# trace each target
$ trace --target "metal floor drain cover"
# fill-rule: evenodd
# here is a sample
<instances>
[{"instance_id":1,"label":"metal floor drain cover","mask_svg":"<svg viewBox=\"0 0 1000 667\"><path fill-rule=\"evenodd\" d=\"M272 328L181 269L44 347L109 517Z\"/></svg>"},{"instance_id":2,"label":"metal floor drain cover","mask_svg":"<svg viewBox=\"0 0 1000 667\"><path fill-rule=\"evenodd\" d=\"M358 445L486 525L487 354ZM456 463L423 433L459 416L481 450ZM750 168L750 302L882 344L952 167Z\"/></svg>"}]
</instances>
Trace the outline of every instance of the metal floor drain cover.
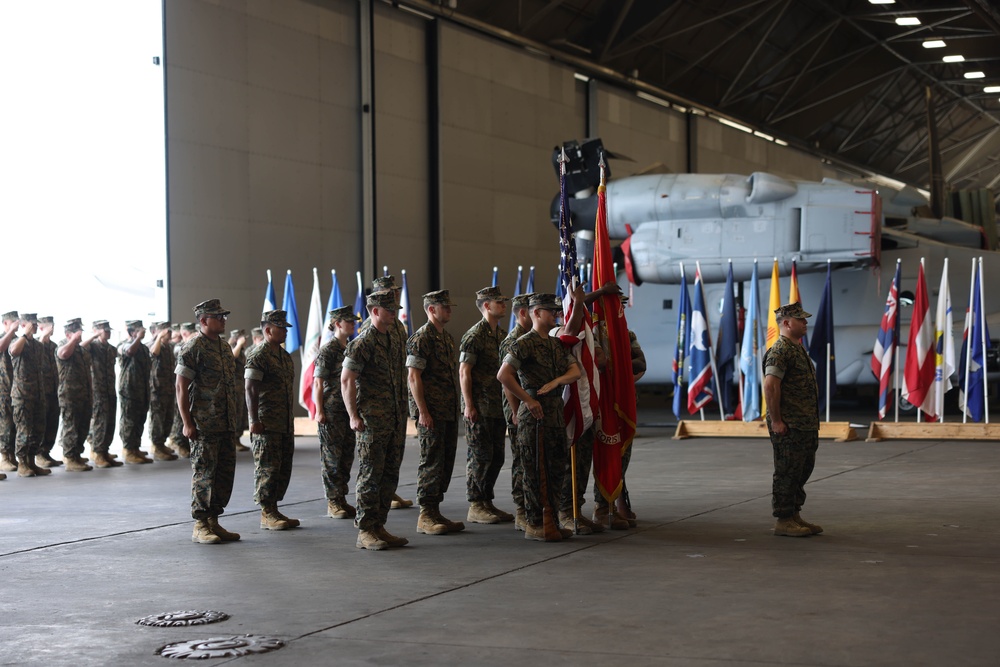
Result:
<instances>
[{"instance_id":1,"label":"metal floor drain cover","mask_svg":"<svg viewBox=\"0 0 1000 667\"><path fill-rule=\"evenodd\" d=\"M190 611L181 611L156 614L139 619L136 623L141 625L157 627L173 627L202 625L227 620L230 616L223 612L208 610L192 610Z\"/></svg>"},{"instance_id":2,"label":"metal floor drain cover","mask_svg":"<svg viewBox=\"0 0 1000 667\"><path fill-rule=\"evenodd\" d=\"M249 635L237 635L226 637L219 637L169 644L158 649L156 653L163 657L181 659L201 659L235 657L241 657L246 655L263 653L282 648L285 644L282 640L269 637Z\"/></svg>"}]
</instances>

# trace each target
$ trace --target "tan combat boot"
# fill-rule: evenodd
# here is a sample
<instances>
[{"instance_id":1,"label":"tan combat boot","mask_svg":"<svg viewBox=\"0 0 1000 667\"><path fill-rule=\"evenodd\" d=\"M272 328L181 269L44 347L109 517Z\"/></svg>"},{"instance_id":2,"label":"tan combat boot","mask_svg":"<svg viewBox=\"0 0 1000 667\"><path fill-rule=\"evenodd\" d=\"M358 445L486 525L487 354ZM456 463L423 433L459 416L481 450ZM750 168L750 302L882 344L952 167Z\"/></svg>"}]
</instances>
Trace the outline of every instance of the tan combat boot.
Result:
<instances>
[{"instance_id":1,"label":"tan combat boot","mask_svg":"<svg viewBox=\"0 0 1000 667\"><path fill-rule=\"evenodd\" d=\"M118 467L123 465L123 463L115 460L110 457L108 453L104 452L94 452L93 457L94 465L99 468L105 468Z\"/></svg>"},{"instance_id":2,"label":"tan combat boot","mask_svg":"<svg viewBox=\"0 0 1000 667\"><path fill-rule=\"evenodd\" d=\"M500 522L514 522L514 515L506 512L496 507L492 501L486 501L485 505L493 514L499 518Z\"/></svg>"},{"instance_id":3,"label":"tan combat boot","mask_svg":"<svg viewBox=\"0 0 1000 667\"><path fill-rule=\"evenodd\" d=\"M80 472L89 471L94 468L86 463L79 457L75 457L71 456L66 458L66 470L69 472Z\"/></svg>"},{"instance_id":4,"label":"tan combat boot","mask_svg":"<svg viewBox=\"0 0 1000 667\"><path fill-rule=\"evenodd\" d=\"M25 461L28 466L33 470L36 476L42 476L51 474L52 471L50 469L38 466L29 458Z\"/></svg>"},{"instance_id":5,"label":"tan combat boot","mask_svg":"<svg viewBox=\"0 0 1000 667\"><path fill-rule=\"evenodd\" d=\"M342 498L336 500L329 500L328 505L327 516L337 519L353 519L356 515L356 509L345 502Z\"/></svg>"},{"instance_id":6,"label":"tan combat boot","mask_svg":"<svg viewBox=\"0 0 1000 667\"><path fill-rule=\"evenodd\" d=\"M147 458L146 456L142 454L141 450L136 450L126 449L123 451L124 457L124 462L128 464L145 464L152 463L152 459Z\"/></svg>"},{"instance_id":7,"label":"tan combat boot","mask_svg":"<svg viewBox=\"0 0 1000 667\"><path fill-rule=\"evenodd\" d=\"M260 527L263 529L279 531L291 528L290 524L279 516L275 505L262 506Z\"/></svg>"},{"instance_id":8,"label":"tan combat boot","mask_svg":"<svg viewBox=\"0 0 1000 667\"><path fill-rule=\"evenodd\" d=\"M403 537L398 537L388 532L384 526L380 526L375 529L380 538L384 541L391 547L401 547L408 544L408 539Z\"/></svg>"},{"instance_id":9,"label":"tan combat boot","mask_svg":"<svg viewBox=\"0 0 1000 667\"><path fill-rule=\"evenodd\" d=\"M467 515L467 520L473 523L488 524L495 524L501 521L500 517L490 511L485 502L471 502Z\"/></svg>"},{"instance_id":10,"label":"tan combat boot","mask_svg":"<svg viewBox=\"0 0 1000 667\"><path fill-rule=\"evenodd\" d=\"M465 524L460 521L453 521L445 517L438 511L437 518L448 526L448 531L454 533L463 531L465 528Z\"/></svg>"},{"instance_id":11,"label":"tan combat boot","mask_svg":"<svg viewBox=\"0 0 1000 667\"><path fill-rule=\"evenodd\" d=\"M421 507L416 529L417 533L421 533L429 535L441 535L449 533L449 527L440 516L436 506L427 505Z\"/></svg>"},{"instance_id":12,"label":"tan combat boot","mask_svg":"<svg viewBox=\"0 0 1000 667\"><path fill-rule=\"evenodd\" d=\"M228 531L221 526L218 521L218 517L208 517L207 522L212 532L224 542L235 541L240 541L240 534L234 532Z\"/></svg>"},{"instance_id":13,"label":"tan combat boot","mask_svg":"<svg viewBox=\"0 0 1000 667\"><path fill-rule=\"evenodd\" d=\"M526 522L525 527L525 539L537 541L550 542L557 542L562 540L561 531L557 534L547 538L545 532L544 528L541 524L536 526Z\"/></svg>"},{"instance_id":14,"label":"tan combat boot","mask_svg":"<svg viewBox=\"0 0 1000 667\"><path fill-rule=\"evenodd\" d=\"M390 505L390 509L403 509L411 507L413 504L413 500L404 499L397 494L393 494L393 498Z\"/></svg>"},{"instance_id":15,"label":"tan combat boot","mask_svg":"<svg viewBox=\"0 0 1000 667\"><path fill-rule=\"evenodd\" d=\"M573 516L568 512L560 511L558 514L560 529L569 530L570 534L589 535L593 533L593 530L583 522L581 516L575 523Z\"/></svg>"},{"instance_id":16,"label":"tan combat boot","mask_svg":"<svg viewBox=\"0 0 1000 667\"><path fill-rule=\"evenodd\" d=\"M286 516L278 510L276 506L274 512L276 516L288 523L290 527L294 528L300 526L301 522L297 519L290 518Z\"/></svg>"},{"instance_id":17,"label":"tan combat boot","mask_svg":"<svg viewBox=\"0 0 1000 667\"><path fill-rule=\"evenodd\" d=\"M813 535L820 534L823 532L823 528L817 524L813 524L801 518L800 514L797 512L793 514L792 518L796 523L809 529Z\"/></svg>"},{"instance_id":18,"label":"tan combat boot","mask_svg":"<svg viewBox=\"0 0 1000 667\"><path fill-rule=\"evenodd\" d=\"M213 532L207 520L196 520L194 526L192 537L192 542L203 544L217 544L222 542L221 538Z\"/></svg>"},{"instance_id":19,"label":"tan combat boot","mask_svg":"<svg viewBox=\"0 0 1000 667\"><path fill-rule=\"evenodd\" d=\"M516 508L514 525L515 529L519 531L525 531L527 525L527 521L526 514L524 509L520 507Z\"/></svg>"},{"instance_id":20,"label":"tan combat boot","mask_svg":"<svg viewBox=\"0 0 1000 667\"><path fill-rule=\"evenodd\" d=\"M14 472L18 470L18 465L10 455L6 453L2 453L0 456L0 471L10 472Z\"/></svg>"},{"instance_id":21,"label":"tan combat boot","mask_svg":"<svg viewBox=\"0 0 1000 667\"><path fill-rule=\"evenodd\" d=\"M774 528L774 535L777 536L803 537L812 535L812 531L808 528L799 524L791 517L777 518Z\"/></svg>"},{"instance_id":22,"label":"tan combat boot","mask_svg":"<svg viewBox=\"0 0 1000 667\"><path fill-rule=\"evenodd\" d=\"M35 464L40 467L46 468L57 467L63 465L63 462L53 458L47 453L40 453L35 456Z\"/></svg>"},{"instance_id":23,"label":"tan combat boot","mask_svg":"<svg viewBox=\"0 0 1000 667\"><path fill-rule=\"evenodd\" d=\"M36 473L33 467L32 467L26 462L18 462L17 471L18 477L35 477Z\"/></svg>"},{"instance_id":24,"label":"tan combat boot","mask_svg":"<svg viewBox=\"0 0 1000 667\"><path fill-rule=\"evenodd\" d=\"M389 545L374 531L370 530L359 530L356 546L358 548L375 551L387 549Z\"/></svg>"},{"instance_id":25,"label":"tan combat boot","mask_svg":"<svg viewBox=\"0 0 1000 667\"><path fill-rule=\"evenodd\" d=\"M611 517L610 522L610 526L611 530L626 530L630 527L628 521L622 517L616 512L612 514L609 507L605 505L595 507L592 518L593 522L602 526L606 529L609 527L609 516Z\"/></svg>"},{"instance_id":26,"label":"tan combat boot","mask_svg":"<svg viewBox=\"0 0 1000 667\"><path fill-rule=\"evenodd\" d=\"M170 461L178 459L178 455L174 453L162 445L154 445L152 446L153 454L153 459L157 461Z\"/></svg>"}]
</instances>

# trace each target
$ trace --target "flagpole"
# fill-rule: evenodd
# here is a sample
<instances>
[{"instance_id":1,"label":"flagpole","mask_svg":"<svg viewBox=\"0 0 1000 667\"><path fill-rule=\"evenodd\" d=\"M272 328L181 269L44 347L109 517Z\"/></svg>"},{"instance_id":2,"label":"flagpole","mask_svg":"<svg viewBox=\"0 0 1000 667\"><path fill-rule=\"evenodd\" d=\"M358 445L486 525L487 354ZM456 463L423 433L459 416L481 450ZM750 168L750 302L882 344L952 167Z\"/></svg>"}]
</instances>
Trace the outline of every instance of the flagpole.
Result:
<instances>
[{"instance_id":1,"label":"flagpole","mask_svg":"<svg viewBox=\"0 0 1000 667\"><path fill-rule=\"evenodd\" d=\"M971 271L969 297L969 304L965 320L965 330L964 335L966 336L965 347L966 356L965 359L965 376L963 380L963 391L965 399L965 404L963 408L963 424L967 423L969 402L969 380L971 359L973 319L975 315L973 311L976 273L976 258L973 258Z\"/></svg>"},{"instance_id":2,"label":"flagpole","mask_svg":"<svg viewBox=\"0 0 1000 667\"><path fill-rule=\"evenodd\" d=\"M917 407L916 418L917 424L921 423L921 419L922 411L920 406L915 406ZM922 256L920 262L922 272L923 274L924 264L924 259ZM908 355L917 350L912 350L908 349ZM911 318L911 330L913 326L914 326ZM919 294L920 290L918 288L917 293Z\"/></svg>"},{"instance_id":3,"label":"flagpole","mask_svg":"<svg viewBox=\"0 0 1000 667\"><path fill-rule=\"evenodd\" d=\"M989 422L989 407L988 384L987 359L987 348L985 318L985 311L984 288L982 272L982 255L978 260L978 268L980 308L979 310L982 354L983 366L983 389L984 421L987 425Z\"/></svg>"},{"instance_id":4,"label":"flagpole","mask_svg":"<svg viewBox=\"0 0 1000 667\"><path fill-rule=\"evenodd\" d=\"M944 374L947 369L946 363L947 361L946 356L948 341L948 332L944 331L944 326L949 318L947 314L947 307L950 306L950 296L940 293L944 290L939 290L938 299L939 300L937 311L941 311L940 302L942 298L946 298L945 322L942 322L941 341L941 345L940 380L938 377L938 372L935 373L935 405L940 423L945 423L944 406ZM944 257L944 261L942 279L942 285L947 280L949 261L948 257ZM938 343L935 339L935 347L938 348ZM937 367L937 354L934 360ZM948 292L950 292L950 283L948 286Z\"/></svg>"},{"instance_id":5,"label":"flagpole","mask_svg":"<svg viewBox=\"0 0 1000 667\"><path fill-rule=\"evenodd\" d=\"M830 423L831 379L831 362L832 330L827 338L826 353L826 371L825 375L826 409L826 422ZM831 303L828 303L827 306L832 314L832 286L829 293ZM828 258L828 278L829 280L832 259ZM826 326L829 326L829 321Z\"/></svg>"},{"instance_id":6,"label":"flagpole","mask_svg":"<svg viewBox=\"0 0 1000 667\"><path fill-rule=\"evenodd\" d=\"M900 400L898 372L899 368L899 345L896 344L894 354L895 356L893 374L894 393L895 413L895 423L899 423L899 402Z\"/></svg>"}]
</instances>

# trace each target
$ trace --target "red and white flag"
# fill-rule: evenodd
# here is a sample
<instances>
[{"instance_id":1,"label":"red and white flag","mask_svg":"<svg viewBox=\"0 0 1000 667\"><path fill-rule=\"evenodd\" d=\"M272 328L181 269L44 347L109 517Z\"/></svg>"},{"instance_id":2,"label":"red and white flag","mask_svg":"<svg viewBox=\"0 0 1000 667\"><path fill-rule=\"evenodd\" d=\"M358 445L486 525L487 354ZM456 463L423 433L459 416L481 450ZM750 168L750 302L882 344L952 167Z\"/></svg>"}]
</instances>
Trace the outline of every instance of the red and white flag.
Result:
<instances>
[{"instance_id":1,"label":"red and white flag","mask_svg":"<svg viewBox=\"0 0 1000 667\"><path fill-rule=\"evenodd\" d=\"M324 315L320 292L317 269L313 268L314 280L310 303L305 339L301 348L302 371L300 377L299 402L309 413L310 419L315 419L317 407L313 398L313 376L315 368L315 363L320 350Z\"/></svg>"},{"instance_id":2,"label":"red and white flag","mask_svg":"<svg viewBox=\"0 0 1000 667\"><path fill-rule=\"evenodd\" d=\"M921 261L910 329L904 369L904 379L902 395L909 403L917 407L930 418L936 418L937 412L932 389L936 371L935 327L931 316L923 263L922 259Z\"/></svg>"}]
</instances>

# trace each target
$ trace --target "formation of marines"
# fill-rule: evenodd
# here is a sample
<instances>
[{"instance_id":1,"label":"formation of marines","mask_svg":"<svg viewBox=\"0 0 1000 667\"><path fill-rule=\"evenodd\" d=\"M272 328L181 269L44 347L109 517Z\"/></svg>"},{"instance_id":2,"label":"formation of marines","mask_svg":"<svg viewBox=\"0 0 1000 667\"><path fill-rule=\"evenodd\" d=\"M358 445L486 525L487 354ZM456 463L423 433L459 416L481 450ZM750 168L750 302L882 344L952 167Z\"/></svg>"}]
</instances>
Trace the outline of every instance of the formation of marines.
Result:
<instances>
[{"instance_id":1,"label":"formation of marines","mask_svg":"<svg viewBox=\"0 0 1000 667\"><path fill-rule=\"evenodd\" d=\"M392 276L377 278L367 299L368 318L361 326L349 305L330 312L331 337L316 359L313 386L328 517L355 521L358 548L376 551L409 543L386 530L388 511L413 504L396 495L408 417L416 422L419 445L417 533L440 536L465 530L465 523L444 517L440 509L454 472L460 417L466 426L466 522L485 524L511 523L529 539L551 541L610 528L626 529L633 518L599 505L592 521L574 515L583 502L583 487L573 496L560 388L581 378L581 368L564 339L575 339L574 323L556 324L563 307L554 294L520 294L512 303L517 324L509 333L498 327L512 301L495 287L478 290L475 304L483 317L457 341L447 328L454 306L447 289L422 296L427 322L410 337L398 318L400 288ZM61 415L63 462L73 472L102 468L187 457L192 461L192 541L206 545L241 539L218 524L232 493L239 436L249 429L254 463L254 501L261 507L260 528L281 531L301 524L278 511L290 480L294 450L293 433L294 370L283 344L289 327L284 310L265 312L249 346L245 330L235 329L225 338L228 314L217 298L194 306L195 322L172 327L166 322L152 322L149 342L141 320L126 322L127 339L117 348L109 344L111 329L107 320L95 321L88 336L79 317L65 323L63 341L51 344L52 320L30 314L6 313L0 343L0 452L4 469L26 477L44 475L60 462L50 456ZM504 462L507 435L511 440L513 514L497 508L495 486ZM119 410L118 430L123 446L123 463L109 452ZM346 499L354 458L358 461L354 507ZM560 526L555 535L543 529L545 512L557 514ZM576 313L587 313L586 302L605 292L604 288L587 297L578 289ZM139 449L148 416L152 456ZM590 449L577 458L588 481ZM83 457L84 441L90 439L91 459ZM633 362L645 366L637 343Z\"/></svg>"}]
</instances>

